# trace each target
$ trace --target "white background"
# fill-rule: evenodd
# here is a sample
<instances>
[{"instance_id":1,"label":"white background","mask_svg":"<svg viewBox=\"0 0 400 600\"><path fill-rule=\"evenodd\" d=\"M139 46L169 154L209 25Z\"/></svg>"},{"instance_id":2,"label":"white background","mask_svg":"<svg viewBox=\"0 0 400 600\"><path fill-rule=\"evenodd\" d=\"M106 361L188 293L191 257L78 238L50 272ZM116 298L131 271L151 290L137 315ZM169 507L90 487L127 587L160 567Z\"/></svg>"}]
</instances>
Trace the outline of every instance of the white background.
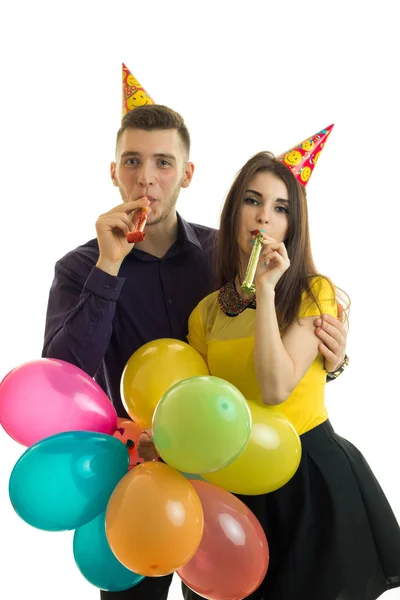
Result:
<instances>
[{"instance_id":1,"label":"white background","mask_svg":"<svg viewBox=\"0 0 400 600\"><path fill-rule=\"evenodd\" d=\"M41 354L47 298L55 261L69 250L95 236L94 224L98 215L120 202L108 175L121 108L121 61L125 62L153 98L180 111L185 118L193 139L192 159L198 167L191 188L182 192L178 207L184 218L216 227L223 198L238 168L254 153L262 149L280 153L333 122L335 126L307 188L313 249L317 267L352 296L351 327L348 342L351 365L341 378L327 387L327 399L331 419L338 432L355 443L365 455L400 519L399 452L398 269L399 216L398 31L394 2L254 2L115 1L104 6L97 2L18 2L2 9L0 29L1 243L1 343L0 378L14 367ZM98 591L83 579L73 562L71 533L45 533L27 526L13 511L8 498L8 480L12 467L24 450L0 430L0 597L10 599L97 599ZM179 584L175 582L169 598L180 599ZM400 598L398 589L384 598Z\"/></svg>"}]
</instances>

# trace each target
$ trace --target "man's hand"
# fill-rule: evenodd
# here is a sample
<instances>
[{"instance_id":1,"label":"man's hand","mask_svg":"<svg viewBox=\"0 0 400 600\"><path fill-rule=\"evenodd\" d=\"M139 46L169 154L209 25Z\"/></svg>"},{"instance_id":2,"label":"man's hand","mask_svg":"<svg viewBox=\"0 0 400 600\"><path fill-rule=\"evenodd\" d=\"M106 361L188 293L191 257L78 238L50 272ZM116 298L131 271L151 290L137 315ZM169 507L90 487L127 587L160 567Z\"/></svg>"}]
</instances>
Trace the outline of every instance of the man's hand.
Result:
<instances>
[{"instance_id":1,"label":"man's hand","mask_svg":"<svg viewBox=\"0 0 400 600\"><path fill-rule=\"evenodd\" d=\"M313 321L316 328L315 334L320 338L321 342L318 347L325 359L325 368L327 372L333 372L341 366L344 360L346 352L346 348L347 332L344 326L344 312L342 304L338 303L338 317L337 319L330 315L326 314L322 315L322 320L320 316Z\"/></svg>"},{"instance_id":2,"label":"man's hand","mask_svg":"<svg viewBox=\"0 0 400 600\"><path fill-rule=\"evenodd\" d=\"M128 233L135 229L133 218L137 210L143 207L148 207L150 213L150 202L145 196L139 199L128 201L112 209L108 212L100 215L96 223L96 229L99 248L99 259L96 266L106 272L112 275L117 275L120 267L124 258L128 255L132 248L132 244L127 241L126 237Z\"/></svg>"},{"instance_id":3,"label":"man's hand","mask_svg":"<svg viewBox=\"0 0 400 600\"><path fill-rule=\"evenodd\" d=\"M137 443L137 448L138 456L145 461L151 461L158 460L159 456L152 438L152 430L144 430L139 437Z\"/></svg>"}]
</instances>

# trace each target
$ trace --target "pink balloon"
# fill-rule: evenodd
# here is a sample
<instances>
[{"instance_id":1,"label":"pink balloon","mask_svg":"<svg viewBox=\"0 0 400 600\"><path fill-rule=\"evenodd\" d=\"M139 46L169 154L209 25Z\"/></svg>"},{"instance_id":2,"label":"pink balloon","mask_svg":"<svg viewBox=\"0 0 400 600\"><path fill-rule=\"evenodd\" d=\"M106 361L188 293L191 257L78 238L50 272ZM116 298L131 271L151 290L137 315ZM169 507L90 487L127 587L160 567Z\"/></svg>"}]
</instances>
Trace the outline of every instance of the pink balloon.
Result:
<instances>
[{"instance_id":1,"label":"pink balloon","mask_svg":"<svg viewBox=\"0 0 400 600\"><path fill-rule=\"evenodd\" d=\"M204 531L201 543L196 553L190 561L177 571L184 583L195 592L210 600L240 600L246 597L259 587L267 572L269 561L269 551L266 536L257 518L240 500L225 490L204 481L190 480L201 500L204 516Z\"/></svg>"},{"instance_id":2,"label":"pink balloon","mask_svg":"<svg viewBox=\"0 0 400 600\"><path fill-rule=\"evenodd\" d=\"M9 372L0 384L0 423L8 434L21 445L30 446L48 436L66 431L87 430L112 435L117 427L117 414L109 398L92 378L76 366L61 360L43 358L25 363Z\"/></svg>"}]
</instances>

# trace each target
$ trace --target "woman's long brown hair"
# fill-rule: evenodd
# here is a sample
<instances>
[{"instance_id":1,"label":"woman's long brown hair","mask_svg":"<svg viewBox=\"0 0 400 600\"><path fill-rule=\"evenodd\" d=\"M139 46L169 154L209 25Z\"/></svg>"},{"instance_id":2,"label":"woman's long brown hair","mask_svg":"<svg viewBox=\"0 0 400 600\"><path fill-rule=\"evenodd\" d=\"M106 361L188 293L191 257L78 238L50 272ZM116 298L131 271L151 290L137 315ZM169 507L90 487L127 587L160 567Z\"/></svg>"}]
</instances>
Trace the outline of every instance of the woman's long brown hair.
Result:
<instances>
[{"instance_id":1,"label":"woman's long brown hair","mask_svg":"<svg viewBox=\"0 0 400 600\"><path fill-rule=\"evenodd\" d=\"M239 252L238 245L239 221L246 191L249 187L250 182L258 172L263 171L271 172L285 183L289 197L289 223L288 232L285 244L291 264L289 268L280 279L275 290L275 302L278 321L281 333L298 317L303 291L310 295L310 304L314 301L321 308L310 284L312 277L317 276L324 277L332 286L339 300L343 305L343 297L347 299L345 311L349 308L350 303L347 295L340 288L336 288L328 278L319 274L314 263L311 250L306 193L305 189L297 180L288 167L279 161L269 152L260 152L250 158L238 173L227 195L221 215L218 240L217 259L217 274L220 286L233 280L239 271Z\"/></svg>"}]
</instances>

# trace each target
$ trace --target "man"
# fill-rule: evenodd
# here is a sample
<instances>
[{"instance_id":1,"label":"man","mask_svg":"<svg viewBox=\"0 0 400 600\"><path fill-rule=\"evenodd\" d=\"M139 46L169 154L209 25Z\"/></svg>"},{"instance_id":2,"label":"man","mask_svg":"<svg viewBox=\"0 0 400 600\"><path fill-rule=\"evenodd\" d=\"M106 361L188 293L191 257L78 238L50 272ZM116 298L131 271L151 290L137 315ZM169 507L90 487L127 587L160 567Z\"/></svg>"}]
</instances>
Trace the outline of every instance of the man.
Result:
<instances>
[{"instance_id":1,"label":"man","mask_svg":"<svg viewBox=\"0 0 400 600\"><path fill-rule=\"evenodd\" d=\"M119 416L126 417L119 390L122 372L130 356L142 345L152 340L165 337L186 340L188 317L200 300L215 289L212 275L213 253L217 232L207 227L188 223L176 213L176 203L181 189L190 186L195 166L189 161L190 139L188 131L180 115L165 106L150 105L137 108L124 116L117 138L116 159L111 165L111 179L119 189L123 203L100 216L96 223L97 238L72 251L57 262L49 299L43 356L65 360L76 365L95 378L111 399ZM334 372L344 361L346 333L341 322L326 315L316 331L321 340L320 349L325 358L327 371ZM122 592L100 592L103 600L166 600L172 576L159 578L146 578L133 589ZM134 247L126 241L127 232L132 231L135 211L145 206L150 208L146 228L146 239Z\"/></svg>"}]
</instances>

